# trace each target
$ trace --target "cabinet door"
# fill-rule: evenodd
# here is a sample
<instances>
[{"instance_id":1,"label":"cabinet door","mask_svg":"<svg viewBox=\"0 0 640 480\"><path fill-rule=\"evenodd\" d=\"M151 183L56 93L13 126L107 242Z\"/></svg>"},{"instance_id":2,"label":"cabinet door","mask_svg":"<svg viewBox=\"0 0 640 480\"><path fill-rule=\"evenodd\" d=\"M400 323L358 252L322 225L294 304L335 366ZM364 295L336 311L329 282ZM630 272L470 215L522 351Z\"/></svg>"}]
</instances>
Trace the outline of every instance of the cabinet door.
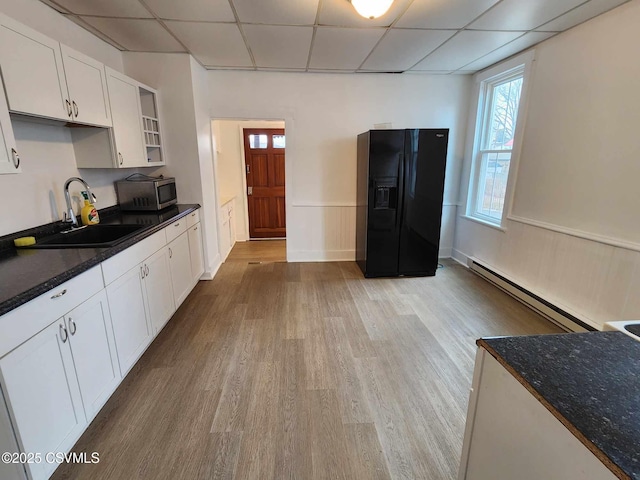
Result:
<instances>
[{"instance_id":1,"label":"cabinet door","mask_svg":"<svg viewBox=\"0 0 640 480\"><path fill-rule=\"evenodd\" d=\"M196 283L200 278L204 272L203 254L203 250L201 230L201 225L199 223L189 229L188 233L189 245L193 283Z\"/></svg>"},{"instance_id":2,"label":"cabinet door","mask_svg":"<svg viewBox=\"0 0 640 480\"><path fill-rule=\"evenodd\" d=\"M134 80L106 67L107 81L115 145L116 165L121 168L143 166L147 165L142 128L142 122L140 104L140 97L138 84Z\"/></svg>"},{"instance_id":3,"label":"cabinet door","mask_svg":"<svg viewBox=\"0 0 640 480\"><path fill-rule=\"evenodd\" d=\"M69 332L71 349L85 412L88 422L92 420L118 385L121 377L118 364L109 309L106 294L103 290L65 316Z\"/></svg>"},{"instance_id":4,"label":"cabinet door","mask_svg":"<svg viewBox=\"0 0 640 480\"><path fill-rule=\"evenodd\" d=\"M179 307L190 292L193 284L193 279L191 267L191 262L189 250L189 244L188 231L179 236L169 244L169 251L171 275L173 289L176 308Z\"/></svg>"},{"instance_id":5,"label":"cabinet door","mask_svg":"<svg viewBox=\"0 0 640 480\"><path fill-rule=\"evenodd\" d=\"M106 289L113 327L118 358L121 372L124 377L142 354L151 341L152 337L148 322L146 308L144 302L142 276L142 267L137 266L109 285Z\"/></svg>"},{"instance_id":6,"label":"cabinet door","mask_svg":"<svg viewBox=\"0 0 640 480\"><path fill-rule=\"evenodd\" d=\"M13 429L11 424L3 394L0 388L0 452L5 453L3 452L17 453L19 450ZM21 464L16 464L0 462L0 478L4 480L26 480L26 474L24 469Z\"/></svg>"},{"instance_id":7,"label":"cabinet door","mask_svg":"<svg viewBox=\"0 0 640 480\"><path fill-rule=\"evenodd\" d=\"M147 303L150 318L154 333L157 334L164 326L171 317L175 311L175 307L169 262L169 251L167 247L164 247L146 260L143 265L144 280Z\"/></svg>"},{"instance_id":8,"label":"cabinet door","mask_svg":"<svg viewBox=\"0 0 640 480\"><path fill-rule=\"evenodd\" d=\"M106 127L112 126L108 99L104 65L93 59L73 50L65 45L61 45L61 49L66 81L68 86L69 98L72 104L72 117L75 122Z\"/></svg>"},{"instance_id":9,"label":"cabinet door","mask_svg":"<svg viewBox=\"0 0 640 480\"><path fill-rule=\"evenodd\" d=\"M58 465L45 462L43 457L49 452L65 452L69 450L82 433L87 423L82 405L81 396L74 369L72 355L69 346L69 335L64 319L60 319L27 341L0 360L0 372L2 373L3 385L22 452L41 453L43 462L25 465L33 480L47 478Z\"/></svg>"},{"instance_id":10,"label":"cabinet door","mask_svg":"<svg viewBox=\"0 0 640 480\"><path fill-rule=\"evenodd\" d=\"M2 94L2 80L0 77L0 174L11 173L21 173L20 160L18 154L14 135L5 95Z\"/></svg>"},{"instance_id":11,"label":"cabinet door","mask_svg":"<svg viewBox=\"0 0 640 480\"><path fill-rule=\"evenodd\" d=\"M59 43L5 16L0 15L0 64L10 111L20 113L58 119L69 120L71 112Z\"/></svg>"}]
</instances>

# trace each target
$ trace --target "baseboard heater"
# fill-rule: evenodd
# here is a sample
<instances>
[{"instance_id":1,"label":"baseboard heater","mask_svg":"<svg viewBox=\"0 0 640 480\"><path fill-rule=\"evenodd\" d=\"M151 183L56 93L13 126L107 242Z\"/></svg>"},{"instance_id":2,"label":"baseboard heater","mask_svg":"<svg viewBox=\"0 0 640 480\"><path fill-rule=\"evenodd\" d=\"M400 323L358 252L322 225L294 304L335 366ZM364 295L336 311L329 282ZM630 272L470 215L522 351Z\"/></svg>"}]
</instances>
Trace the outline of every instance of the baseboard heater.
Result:
<instances>
[{"instance_id":1,"label":"baseboard heater","mask_svg":"<svg viewBox=\"0 0 640 480\"><path fill-rule=\"evenodd\" d=\"M485 279L530 308L567 331L576 332L595 331L595 328L560 308L501 275L495 272L489 268L479 263L475 259L469 258L467 264L472 271Z\"/></svg>"}]
</instances>

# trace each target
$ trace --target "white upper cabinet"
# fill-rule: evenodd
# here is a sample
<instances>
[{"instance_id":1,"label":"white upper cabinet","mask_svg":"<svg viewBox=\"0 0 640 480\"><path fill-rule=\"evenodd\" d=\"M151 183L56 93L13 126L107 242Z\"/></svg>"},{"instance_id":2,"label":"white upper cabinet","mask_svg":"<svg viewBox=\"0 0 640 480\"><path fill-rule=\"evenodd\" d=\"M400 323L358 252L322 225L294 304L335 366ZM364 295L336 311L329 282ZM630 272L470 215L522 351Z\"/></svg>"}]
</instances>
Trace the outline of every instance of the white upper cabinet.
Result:
<instances>
[{"instance_id":1,"label":"white upper cabinet","mask_svg":"<svg viewBox=\"0 0 640 480\"><path fill-rule=\"evenodd\" d=\"M134 80L106 66L107 82L113 125L113 133L115 146L116 166L122 168L146 166L147 162L142 129L142 116L140 104L139 84Z\"/></svg>"},{"instance_id":2,"label":"white upper cabinet","mask_svg":"<svg viewBox=\"0 0 640 480\"><path fill-rule=\"evenodd\" d=\"M103 64L64 45L60 45L71 106L73 121L85 124L108 127L112 126L107 90L104 65Z\"/></svg>"},{"instance_id":3,"label":"white upper cabinet","mask_svg":"<svg viewBox=\"0 0 640 480\"><path fill-rule=\"evenodd\" d=\"M59 43L3 15L0 15L0 65L10 112L25 114L64 120L70 120L71 104L69 100Z\"/></svg>"},{"instance_id":4,"label":"white upper cabinet","mask_svg":"<svg viewBox=\"0 0 640 480\"><path fill-rule=\"evenodd\" d=\"M2 93L2 81L0 78L0 174L17 173L21 173L20 160L14 135L5 96Z\"/></svg>"},{"instance_id":5,"label":"white upper cabinet","mask_svg":"<svg viewBox=\"0 0 640 480\"><path fill-rule=\"evenodd\" d=\"M110 127L111 123L103 64L35 31L7 17L0 14L0 66L4 80L9 110L14 113L61 120L81 124Z\"/></svg>"}]
</instances>

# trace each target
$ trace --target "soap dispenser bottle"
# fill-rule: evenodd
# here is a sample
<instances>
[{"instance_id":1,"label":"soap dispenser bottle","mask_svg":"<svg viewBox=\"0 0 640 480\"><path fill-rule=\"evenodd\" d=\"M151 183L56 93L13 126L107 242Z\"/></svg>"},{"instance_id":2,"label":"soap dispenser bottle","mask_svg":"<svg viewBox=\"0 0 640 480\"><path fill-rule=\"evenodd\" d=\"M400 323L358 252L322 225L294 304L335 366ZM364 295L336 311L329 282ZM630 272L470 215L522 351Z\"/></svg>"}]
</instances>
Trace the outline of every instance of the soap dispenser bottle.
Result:
<instances>
[{"instance_id":1,"label":"soap dispenser bottle","mask_svg":"<svg viewBox=\"0 0 640 480\"><path fill-rule=\"evenodd\" d=\"M92 225L100 223L99 216L97 211L95 207L91 202L89 198L89 193L86 191L82 191L81 193L84 199L84 205L81 211L81 218L83 225Z\"/></svg>"}]
</instances>

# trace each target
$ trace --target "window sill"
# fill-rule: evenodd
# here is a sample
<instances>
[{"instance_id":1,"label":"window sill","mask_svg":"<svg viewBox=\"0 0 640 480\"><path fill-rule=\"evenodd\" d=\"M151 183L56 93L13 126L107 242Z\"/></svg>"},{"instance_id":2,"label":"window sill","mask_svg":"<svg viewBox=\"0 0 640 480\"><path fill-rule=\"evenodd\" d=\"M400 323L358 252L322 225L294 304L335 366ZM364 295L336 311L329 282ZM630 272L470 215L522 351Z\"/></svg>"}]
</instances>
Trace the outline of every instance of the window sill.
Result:
<instances>
[{"instance_id":1,"label":"window sill","mask_svg":"<svg viewBox=\"0 0 640 480\"><path fill-rule=\"evenodd\" d=\"M498 230L502 232L506 232L508 230L507 229L499 225L474 217L467 215L461 215L461 217L467 220L469 220L494 229Z\"/></svg>"}]
</instances>

